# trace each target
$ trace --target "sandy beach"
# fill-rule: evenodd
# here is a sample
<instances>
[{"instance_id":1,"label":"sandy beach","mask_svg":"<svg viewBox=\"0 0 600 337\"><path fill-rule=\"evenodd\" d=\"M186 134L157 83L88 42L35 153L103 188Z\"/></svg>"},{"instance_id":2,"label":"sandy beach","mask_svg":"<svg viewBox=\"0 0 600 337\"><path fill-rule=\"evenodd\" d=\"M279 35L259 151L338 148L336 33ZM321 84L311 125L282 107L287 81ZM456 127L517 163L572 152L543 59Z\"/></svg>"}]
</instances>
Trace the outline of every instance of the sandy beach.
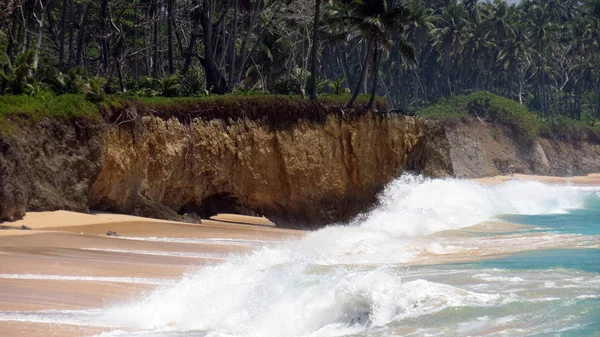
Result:
<instances>
[{"instance_id":1,"label":"sandy beach","mask_svg":"<svg viewBox=\"0 0 600 337\"><path fill-rule=\"evenodd\" d=\"M180 278L184 273L193 271L204 265L219 263L232 254L247 253L269 242L287 240L301 236L303 232L276 228L268 219L229 215L221 215L200 224L188 224L107 213L85 214L62 211L50 212L28 213L24 219L3 225L16 229L0 229L0 311L5 313L18 312L32 312L38 310L73 310L97 308L125 301ZM100 333L104 329L80 326L12 321L3 321L0 325L0 336L22 337L29 336L88 336ZM108 231L119 233L116 237L105 236ZM32 230L21 230L22 225Z\"/></svg>"}]
</instances>

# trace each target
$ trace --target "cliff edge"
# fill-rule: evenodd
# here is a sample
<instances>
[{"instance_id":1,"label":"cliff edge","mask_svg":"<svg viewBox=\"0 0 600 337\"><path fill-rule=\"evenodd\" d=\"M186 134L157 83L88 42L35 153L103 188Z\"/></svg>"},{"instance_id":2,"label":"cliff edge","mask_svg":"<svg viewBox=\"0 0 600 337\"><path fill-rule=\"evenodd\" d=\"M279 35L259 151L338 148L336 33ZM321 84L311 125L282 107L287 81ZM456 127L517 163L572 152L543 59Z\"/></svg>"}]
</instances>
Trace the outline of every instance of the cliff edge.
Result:
<instances>
[{"instance_id":1,"label":"cliff edge","mask_svg":"<svg viewBox=\"0 0 600 337\"><path fill-rule=\"evenodd\" d=\"M173 114L166 116L144 114L127 123L91 122L85 119L58 122L50 120L20 126L0 137L0 215L3 222L19 219L28 211L68 210L86 212L91 209L166 219L194 221L220 213L235 213L270 217L280 226L298 228L316 228L330 223L346 221L372 207L378 194L389 182L407 172L433 177L455 177L470 178L516 173L566 176L600 172L600 139L592 134L580 134L576 137L544 135L529 143L524 143L510 126L474 118L444 121L369 112L349 118L341 114L316 115L313 120L299 119L292 124L275 126L269 120L251 119L193 118L183 119Z\"/></svg>"},{"instance_id":2,"label":"cliff edge","mask_svg":"<svg viewBox=\"0 0 600 337\"><path fill-rule=\"evenodd\" d=\"M234 121L193 119L187 124L173 117L168 119L147 115L132 123L122 125L106 124L101 126L76 122L63 124L47 121L0 139L2 154L0 163L2 167L0 200L2 219L7 220L20 218L25 211L65 209L79 211L91 209L169 219L190 220L225 212L267 216L280 225L299 228L315 228L329 223L348 220L371 206L385 185L406 171L436 177L451 176L450 144L446 140L444 127L439 123L418 118L367 113L353 118L330 114L324 122L300 121L291 127L274 128L265 122L247 119Z\"/></svg>"}]
</instances>

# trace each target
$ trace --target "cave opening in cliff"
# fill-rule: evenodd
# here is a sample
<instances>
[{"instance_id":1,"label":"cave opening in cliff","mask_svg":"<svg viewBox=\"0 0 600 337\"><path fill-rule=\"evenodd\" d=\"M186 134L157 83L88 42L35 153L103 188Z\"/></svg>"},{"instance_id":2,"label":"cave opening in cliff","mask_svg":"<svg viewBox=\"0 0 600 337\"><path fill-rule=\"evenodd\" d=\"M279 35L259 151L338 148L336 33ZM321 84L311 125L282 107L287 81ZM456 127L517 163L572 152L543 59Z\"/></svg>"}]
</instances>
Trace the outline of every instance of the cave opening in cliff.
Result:
<instances>
[{"instance_id":1,"label":"cave opening in cliff","mask_svg":"<svg viewBox=\"0 0 600 337\"><path fill-rule=\"evenodd\" d=\"M249 215L255 216L257 214L249 208L239 203L238 199L229 193L217 193L206 198L199 203L193 202L186 204L177 212L182 215L192 213L197 215L202 218L207 219L215 215L222 213Z\"/></svg>"}]
</instances>

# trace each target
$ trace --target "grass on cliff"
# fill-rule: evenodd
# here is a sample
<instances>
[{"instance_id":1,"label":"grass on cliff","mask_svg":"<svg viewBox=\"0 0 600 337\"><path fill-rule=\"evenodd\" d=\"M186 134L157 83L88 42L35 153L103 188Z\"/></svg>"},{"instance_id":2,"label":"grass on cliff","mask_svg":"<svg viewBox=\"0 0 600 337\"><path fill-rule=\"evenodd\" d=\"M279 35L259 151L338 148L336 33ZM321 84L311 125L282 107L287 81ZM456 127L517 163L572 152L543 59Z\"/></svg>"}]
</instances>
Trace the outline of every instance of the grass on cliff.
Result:
<instances>
[{"instance_id":1,"label":"grass on cliff","mask_svg":"<svg viewBox=\"0 0 600 337\"><path fill-rule=\"evenodd\" d=\"M274 95L235 95L209 96L190 98L143 97L131 96L106 95L100 103L89 102L83 94L64 94L59 96L43 92L35 96L0 95L0 124L30 122L36 123L46 118L60 121L81 118L93 120L103 117L109 122L122 122L130 119L132 110L135 116L146 115L154 115L166 119L174 117L185 123L192 118L232 120L243 118L255 120L265 120L272 125L291 125L301 119L321 122L330 112L341 112L340 108L348 100L348 96L321 96L318 103L309 101L298 96ZM387 105L381 97L376 100L376 107L381 110L387 110ZM357 101L356 106L366 105L370 97L362 96Z\"/></svg>"},{"instance_id":2,"label":"grass on cliff","mask_svg":"<svg viewBox=\"0 0 600 337\"><path fill-rule=\"evenodd\" d=\"M281 95L232 95L196 97L192 98L138 97L124 98L101 103L101 112L106 120L115 123L120 123L142 115L152 115L165 119L176 118L183 123L188 123L195 118L200 118L205 120L218 119L228 121L228 120L247 119L264 122L273 127L287 127L293 125L301 120L316 122L323 122L329 114L340 114L345 113L349 116L358 116L365 112L361 109L348 109L343 113L341 108L350 97L344 96L320 96L318 103L303 99L299 96ZM387 105L384 99L378 98L375 105L378 110L387 111ZM355 106L359 107L368 103L369 96L361 96L357 101Z\"/></svg>"},{"instance_id":3,"label":"grass on cliff","mask_svg":"<svg viewBox=\"0 0 600 337\"><path fill-rule=\"evenodd\" d=\"M590 125L582 121L569 118L562 116L557 116L552 119L547 119L540 121L540 133L543 137L550 138L556 138L565 141L573 141L590 140L600 144L600 125Z\"/></svg>"},{"instance_id":4,"label":"grass on cliff","mask_svg":"<svg viewBox=\"0 0 600 337\"><path fill-rule=\"evenodd\" d=\"M59 120L63 119L66 120L76 117L97 118L99 115L97 105L88 101L83 95L67 94L59 96L47 95L33 97L29 96L5 95L0 95L0 119L5 120L13 118L17 118L36 122L48 117Z\"/></svg>"},{"instance_id":5,"label":"grass on cliff","mask_svg":"<svg viewBox=\"0 0 600 337\"><path fill-rule=\"evenodd\" d=\"M525 107L517 102L505 97L499 96L486 91L481 91L466 95L462 95L441 100L438 104L424 108L417 112L418 115L429 118L444 119L459 119L477 117L484 119L490 122L504 125L510 128L514 133L520 142L527 143L531 143L538 137L540 129L540 124L537 120L536 116Z\"/></svg>"}]
</instances>

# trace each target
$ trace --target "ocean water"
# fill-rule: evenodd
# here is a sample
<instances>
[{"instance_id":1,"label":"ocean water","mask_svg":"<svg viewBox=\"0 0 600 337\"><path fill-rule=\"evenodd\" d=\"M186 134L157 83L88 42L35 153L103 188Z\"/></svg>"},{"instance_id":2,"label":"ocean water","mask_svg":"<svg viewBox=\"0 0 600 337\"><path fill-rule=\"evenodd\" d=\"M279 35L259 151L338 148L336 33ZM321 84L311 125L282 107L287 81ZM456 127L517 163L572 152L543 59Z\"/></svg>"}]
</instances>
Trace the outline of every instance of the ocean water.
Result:
<instances>
[{"instance_id":1,"label":"ocean water","mask_svg":"<svg viewBox=\"0 0 600 337\"><path fill-rule=\"evenodd\" d=\"M535 182L509 181L499 186L483 186L464 180L431 180L413 176L404 176L389 185L379 198L379 206L348 224L334 225L307 235L303 239L281 243L255 242L255 253L234 256L186 275L181 280L163 285L153 293L118 305L94 310L0 313L0 320L51 322L108 327L113 331L99 335L105 337L128 336L164 337L197 336L216 337L259 336L600 336L600 187L556 186Z\"/></svg>"}]
</instances>

